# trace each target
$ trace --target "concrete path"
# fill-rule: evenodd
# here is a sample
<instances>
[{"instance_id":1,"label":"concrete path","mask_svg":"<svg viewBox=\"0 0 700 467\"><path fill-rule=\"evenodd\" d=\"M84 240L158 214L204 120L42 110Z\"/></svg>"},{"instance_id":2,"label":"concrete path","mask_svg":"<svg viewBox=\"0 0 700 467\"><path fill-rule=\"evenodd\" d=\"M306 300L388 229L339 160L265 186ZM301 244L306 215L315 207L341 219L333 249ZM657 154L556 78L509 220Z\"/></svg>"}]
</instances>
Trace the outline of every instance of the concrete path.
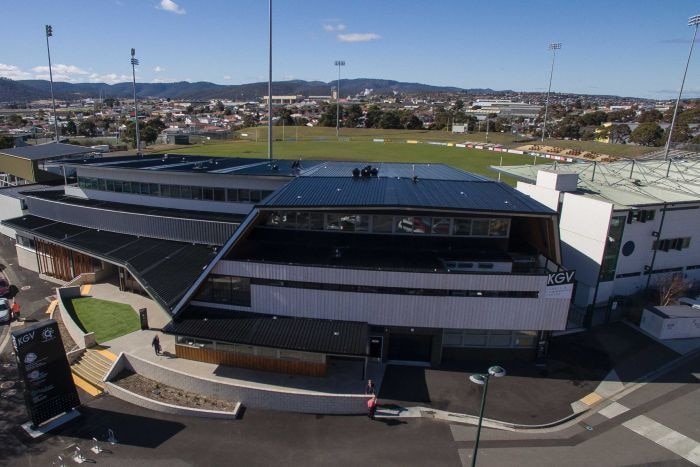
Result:
<instances>
[{"instance_id":1,"label":"concrete path","mask_svg":"<svg viewBox=\"0 0 700 467\"><path fill-rule=\"evenodd\" d=\"M109 283L102 283L98 284L92 284L89 293L89 295L95 298L127 304L133 307L137 313L140 308L146 308L148 312L149 327L155 329L160 329L170 322L171 316L154 301L145 296L127 292L120 291L116 285Z\"/></svg>"}]
</instances>

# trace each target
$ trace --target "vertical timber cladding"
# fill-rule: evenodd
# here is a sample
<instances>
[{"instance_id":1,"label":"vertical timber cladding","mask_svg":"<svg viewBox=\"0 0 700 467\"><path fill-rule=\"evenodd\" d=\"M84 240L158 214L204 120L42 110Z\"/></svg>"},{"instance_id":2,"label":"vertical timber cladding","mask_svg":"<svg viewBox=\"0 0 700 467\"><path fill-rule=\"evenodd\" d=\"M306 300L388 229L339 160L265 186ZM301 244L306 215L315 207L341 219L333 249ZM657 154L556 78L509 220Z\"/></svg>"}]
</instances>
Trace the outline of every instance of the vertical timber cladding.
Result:
<instances>
[{"instance_id":1,"label":"vertical timber cladding","mask_svg":"<svg viewBox=\"0 0 700 467\"><path fill-rule=\"evenodd\" d=\"M94 272L93 259L89 256L78 252L72 251L59 245L38 239L36 239L35 244L39 265L39 272L65 281L69 281L80 274L90 272Z\"/></svg>"},{"instance_id":2,"label":"vertical timber cladding","mask_svg":"<svg viewBox=\"0 0 700 467\"><path fill-rule=\"evenodd\" d=\"M30 418L35 427L80 405L78 394L74 384L56 320L46 320L12 332L12 340L20 376L23 380L25 401Z\"/></svg>"},{"instance_id":3,"label":"vertical timber cladding","mask_svg":"<svg viewBox=\"0 0 700 467\"><path fill-rule=\"evenodd\" d=\"M175 348L177 357L202 362L265 371L321 377L326 376L327 368L327 363L321 363L285 360L218 350L199 348L176 344Z\"/></svg>"}]
</instances>

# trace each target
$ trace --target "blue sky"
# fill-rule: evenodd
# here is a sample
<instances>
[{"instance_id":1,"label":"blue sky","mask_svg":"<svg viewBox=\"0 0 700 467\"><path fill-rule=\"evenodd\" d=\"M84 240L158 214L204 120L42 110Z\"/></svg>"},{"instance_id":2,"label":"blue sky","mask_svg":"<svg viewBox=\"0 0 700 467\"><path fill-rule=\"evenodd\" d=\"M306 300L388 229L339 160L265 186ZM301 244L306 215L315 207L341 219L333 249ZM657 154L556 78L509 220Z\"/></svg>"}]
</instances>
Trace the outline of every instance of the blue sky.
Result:
<instances>
[{"instance_id":1,"label":"blue sky","mask_svg":"<svg viewBox=\"0 0 700 467\"><path fill-rule=\"evenodd\" d=\"M489 0L367 0L273 0L273 79L336 80L338 71L333 60L345 60L341 78L377 78L470 88L512 89L518 91L546 91L551 60L548 43L554 41L564 43L556 58L552 91L662 98L676 97L694 29L686 25L688 17L700 13L700 3L695 0ZM33 0L3 2L3 25L0 29L0 75L15 79L48 78L44 24L52 24L51 50L55 81L116 83L131 80L130 48L134 46L141 64L137 69L138 82L207 81L223 84L239 84L267 80L268 5L267 0ZM683 96L700 96L700 50L694 50Z\"/></svg>"}]
</instances>

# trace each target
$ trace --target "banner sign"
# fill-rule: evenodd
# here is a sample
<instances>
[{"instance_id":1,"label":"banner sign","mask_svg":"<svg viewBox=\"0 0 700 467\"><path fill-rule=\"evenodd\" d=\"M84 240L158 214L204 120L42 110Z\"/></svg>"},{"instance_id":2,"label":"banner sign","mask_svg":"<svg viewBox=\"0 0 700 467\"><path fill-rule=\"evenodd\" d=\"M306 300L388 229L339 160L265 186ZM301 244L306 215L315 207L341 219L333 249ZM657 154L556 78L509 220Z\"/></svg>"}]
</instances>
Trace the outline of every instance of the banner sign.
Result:
<instances>
[{"instance_id":1,"label":"banner sign","mask_svg":"<svg viewBox=\"0 0 700 467\"><path fill-rule=\"evenodd\" d=\"M24 389L25 401L30 418L35 427L56 416L69 411L80 405L78 394L76 390L57 324L55 320L46 320L12 332L12 341L18 365L19 374L24 383Z\"/></svg>"},{"instance_id":2,"label":"banner sign","mask_svg":"<svg viewBox=\"0 0 700 467\"><path fill-rule=\"evenodd\" d=\"M547 286L545 290L544 298L553 299L570 299L572 295L575 275L575 270L566 271L548 274L548 279Z\"/></svg>"}]
</instances>

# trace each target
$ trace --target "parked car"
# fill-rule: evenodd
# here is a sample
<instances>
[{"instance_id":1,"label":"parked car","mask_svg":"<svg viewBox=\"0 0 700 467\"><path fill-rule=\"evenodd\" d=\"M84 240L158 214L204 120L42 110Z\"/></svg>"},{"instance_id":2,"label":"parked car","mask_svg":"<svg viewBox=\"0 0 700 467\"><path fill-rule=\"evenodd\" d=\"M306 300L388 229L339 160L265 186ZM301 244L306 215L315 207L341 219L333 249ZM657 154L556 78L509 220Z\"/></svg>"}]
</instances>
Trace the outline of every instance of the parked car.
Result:
<instances>
[{"instance_id":1,"label":"parked car","mask_svg":"<svg viewBox=\"0 0 700 467\"><path fill-rule=\"evenodd\" d=\"M0 278L0 297L5 297L10 291L10 286L8 282L4 279Z\"/></svg>"},{"instance_id":2,"label":"parked car","mask_svg":"<svg viewBox=\"0 0 700 467\"><path fill-rule=\"evenodd\" d=\"M10 321L10 307L9 300L4 298L0 298L0 323L9 323Z\"/></svg>"}]
</instances>

